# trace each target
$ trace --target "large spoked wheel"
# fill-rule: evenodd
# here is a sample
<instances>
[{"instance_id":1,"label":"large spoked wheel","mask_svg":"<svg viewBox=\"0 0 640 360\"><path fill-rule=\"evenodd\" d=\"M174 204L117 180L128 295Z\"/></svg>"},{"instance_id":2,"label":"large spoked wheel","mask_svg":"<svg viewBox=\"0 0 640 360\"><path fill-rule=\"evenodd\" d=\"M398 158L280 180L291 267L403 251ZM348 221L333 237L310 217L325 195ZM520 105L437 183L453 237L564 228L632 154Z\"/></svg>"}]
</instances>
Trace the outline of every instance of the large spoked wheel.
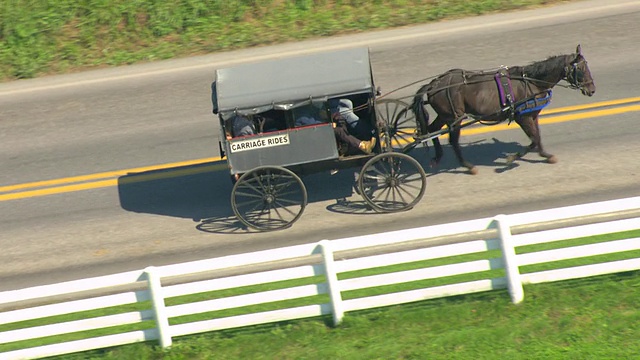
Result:
<instances>
[{"instance_id":1,"label":"large spoked wheel","mask_svg":"<svg viewBox=\"0 0 640 360\"><path fill-rule=\"evenodd\" d=\"M424 194L426 186L426 174L418 161L407 155L402 153L389 152L377 155L368 161L361 170L358 180L359 192L369 206L378 212L396 212L411 209L420 201Z\"/></svg>"},{"instance_id":2,"label":"large spoked wheel","mask_svg":"<svg viewBox=\"0 0 640 360\"><path fill-rule=\"evenodd\" d=\"M286 168L265 166L256 168L242 175L234 185L231 196L232 207L235 214L244 225L262 231L270 231L282 229L289 227L300 218L307 204L307 193L304 184L296 174Z\"/></svg>"},{"instance_id":3,"label":"large spoked wheel","mask_svg":"<svg viewBox=\"0 0 640 360\"><path fill-rule=\"evenodd\" d=\"M390 148L396 151L403 151L406 146L415 142L415 137L420 135L418 131L418 124L415 115L408 104L400 100L390 99L382 99L376 101L376 112L378 125L382 134L388 134L390 140L388 144L384 142L380 145L384 148Z\"/></svg>"}]
</instances>

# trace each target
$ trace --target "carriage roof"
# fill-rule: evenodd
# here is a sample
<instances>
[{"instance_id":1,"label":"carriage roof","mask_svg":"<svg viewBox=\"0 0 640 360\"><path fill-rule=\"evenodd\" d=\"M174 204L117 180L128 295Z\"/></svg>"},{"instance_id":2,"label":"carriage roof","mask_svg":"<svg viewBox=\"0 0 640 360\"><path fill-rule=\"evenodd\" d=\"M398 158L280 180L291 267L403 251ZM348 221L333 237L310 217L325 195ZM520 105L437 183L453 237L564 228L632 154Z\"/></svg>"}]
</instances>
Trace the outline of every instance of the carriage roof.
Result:
<instances>
[{"instance_id":1,"label":"carriage roof","mask_svg":"<svg viewBox=\"0 0 640 360\"><path fill-rule=\"evenodd\" d=\"M217 70L213 90L214 104L220 113L238 112L248 114L260 112L275 108L284 110L308 104L310 99L323 99L357 93L373 92L374 88L368 48L355 48L272 60L255 63L249 63Z\"/></svg>"}]
</instances>

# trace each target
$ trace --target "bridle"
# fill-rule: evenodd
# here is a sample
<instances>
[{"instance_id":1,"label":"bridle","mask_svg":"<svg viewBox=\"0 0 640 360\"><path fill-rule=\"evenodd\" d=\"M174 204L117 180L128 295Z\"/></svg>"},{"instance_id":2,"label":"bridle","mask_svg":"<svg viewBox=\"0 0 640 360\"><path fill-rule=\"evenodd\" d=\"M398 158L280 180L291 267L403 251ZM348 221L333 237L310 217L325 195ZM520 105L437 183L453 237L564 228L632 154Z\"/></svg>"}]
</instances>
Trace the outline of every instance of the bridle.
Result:
<instances>
[{"instance_id":1,"label":"bridle","mask_svg":"<svg viewBox=\"0 0 640 360\"><path fill-rule=\"evenodd\" d=\"M573 62L566 66L564 70L565 74L566 75L562 78L569 83L569 88L573 89L582 90L588 85L592 84L593 81L584 82L584 71L578 67L582 63L586 64L588 62L584 58Z\"/></svg>"}]
</instances>

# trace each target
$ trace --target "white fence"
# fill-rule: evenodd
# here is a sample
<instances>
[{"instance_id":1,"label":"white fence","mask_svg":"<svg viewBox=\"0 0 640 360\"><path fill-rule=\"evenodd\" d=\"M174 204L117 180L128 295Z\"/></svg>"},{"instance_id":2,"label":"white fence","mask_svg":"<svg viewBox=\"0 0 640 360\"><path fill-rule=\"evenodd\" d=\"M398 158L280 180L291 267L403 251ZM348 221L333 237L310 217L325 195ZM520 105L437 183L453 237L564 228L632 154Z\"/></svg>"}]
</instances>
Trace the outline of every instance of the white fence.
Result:
<instances>
[{"instance_id":1,"label":"white fence","mask_svg":"<svg viewBox=\"0 0 640 360\"><path fill-rule=\"evenodd\" d=\"M50 356L152 340L157 340L164 347L171 346L173 338L190 334L320 316L331 316L337 326L346 312L418 301L435 298L507 288L513 302L518 303L524 299L523 285L636 270L640 269L640 256L613 261L531 272L522 272L524 266L605 254L612 254L640 250L640 238L626 239L566 247L562 241L581 237L640 229L640 197L446 224L296 246L160 267L149 267L143 270L0 293L0 359L24 359ZM361 297L344 296L349 292L461 275L495 271L502 271L500 276ZM318 279L323 279L318 282L188 302L169 304L175 297L274 283L286 280ZM174 321L182 317L257 305L272 304L293 299L314 298L325 300L299 306L187 321ZM92 330L130 324L142 324L146 321L147 328L72 340L55 340L56 335L82 334ZM459 262L357 276L358 271L410 263L432 261L451 257L459 257ZM116 307L131 306L149 304L146 309L123 312L55 322L55 316ZM560 244L554 249L517 253L515 249L536 244ZM465 255L500 251L500 257L465 261ZM43 325L25 327L21 322L40 318ZM43 344L30 342L26 349L21 344L45 337ZM353 276L339 278L347 272Z\"/></svg>"}]
</instances>

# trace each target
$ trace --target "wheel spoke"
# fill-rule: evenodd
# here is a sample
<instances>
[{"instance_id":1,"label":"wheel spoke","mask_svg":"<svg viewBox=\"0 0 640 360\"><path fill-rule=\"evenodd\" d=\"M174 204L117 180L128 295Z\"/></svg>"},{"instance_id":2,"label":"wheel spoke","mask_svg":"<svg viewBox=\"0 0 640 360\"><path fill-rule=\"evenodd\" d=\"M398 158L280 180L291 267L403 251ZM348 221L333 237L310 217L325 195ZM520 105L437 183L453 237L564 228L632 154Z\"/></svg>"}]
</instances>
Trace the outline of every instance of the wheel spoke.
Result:
<instances>
[{"instance_id":1,"label":"wheel spoke","mask_svg":"<svg viewBox=\"0 0 640 360\"><path fill-rule=\"evenodd\" d=\"M280 193L280 192L288 189L295 185L297 183L294 181L289 181L289 182L281 184L278 184L274 185L274 192L276 193Z\"/></svg>"},{"instance_id":2,"label":"wheel spoke","mask_svg":"<svg viewBox=\"0 0 640 360\"><path fill-rule=\"evenodd\" d=\"M246 185L252 187L256 189L256 191L263 193L265 188L265 186L263 182L263 176L257 173L259 172L254 172L252 175L253 178L248 180ZM256 182L257 183L257 187L253 185L252 186L252 182Z\"/></svg>"},{"instance_id":3,"label":"wheel spoke","mask_svg":"<svg viewBox=\"0 0 640 360\"><path fill-rule=\"evenodd\" d=\"M421 188L421 186L418 186L411 183L403 183L397 187L402 188L408 188L418 190L422 189Z\"/></svg>"},{"instance_id":4,"label":"wheel spoke","mask_svg":"<svg viewBox=\"0 0 640 360\"><path fill-rule=\"evenodd\" d=\"M277 195L278 198L283 197L290 196L288 195L293 195L295 196L300 194L300 193L299 189L291 189L290 191L279 193L280 192L275 192L274 195Z\"/></svg>"},{"instance_id":5,"label":"wheel spoke","mask_svg":"<svg viewBox=\"0 0 640 360\"><path fill-rule=\"evenodd\" d=\"M250 198L254 198L261 199L264 197L260 194L256 194L240 192L236 192L236 193L238 196L242 196Z\"/></svg>"},{"instance_id":6,"label":"wheel spoke","mask_svg":"<svg viewBox=\"0 0 640 360\"><path fill-rule=\"evenodd\" d=\"M247 206L252 206L252 208L248 211L255 211L259 205L261 205L265 202L261 199L259 200L248 200L241 202L237 202L236 206L239 208L244 208Z\"/></svg>"},{"instance_id":7,"label":"wheel spoke","mask_svg":"<svg viewBox=\"0 0 640 360\"><path fill-rule=\"evenodd\" d=\"M421 181L421 177L420 174L416 173L410 173L412 174L406 173L408 174L400 174L397 179L404 183L408 182Z\"/></svg>"},{"instance_id":8,"label":"wheel spoke","mask_svg":"<svg viewBox=\"0 0 640 360\"><path fill-rule=\"evenodd\" d=\"M387 186L386 186L381 189L381 195L385 195L383 196L379 196L382 197L384 201L389 202L389 195L390 195L392 191L391 187Z\"/></svg>"},{"instance_id":9,"label":"wheel spoke","mask_svg":"<svg viewBox=\"0 0 640 360\"><path fill-rule=\"evenodd\" d=\"M280 210L283 210L294 216L296 215L296 212L294 212L291 210L290 210L288 206L284 206L277 201L274 203L280 206L278 207L274 206L273 208L274 210L278 215L281 219L284 218L280 213Z\"/></svg>"},{"instance_id":10,"label":"wheel spoke","mask_svg":"<svg viewBox=\"0 0 640 360\"><path fill-rule=\"evenodd\" d=\"M282 206L291 206L300 205L300 201L295 199L291 199L278 197L276 202Z\"/></svg>"},{"instance_id":11,"label":"wheel spoke","mask_svg":"<svg viewBox=\"0 0 640 360\"><path fill-rule=\"evenodd\" d=\"M264 188L258 184L258 186L256 186L250 182L248 182L241 184L238 188L238 189L242 189L251 190L255 192L256 193L261 194L264 192Z\"/></svg>"},{"instance_id":12,"label":"wheel spoke","mask_svg":"<svg viewBox=\"0 0 640 360\"><path fill-rule=\"evenodd\" d=\"M405 194L407 195L413 199L415 199L415 194L404 187L403 186L399 186L397 189L401 197L403 192ZM410 187L414 189L420 189L417 187ZM403 199L404 201L404 196ZM406 201L405 202L406 204Z\"/></svg>"}]
</instances>

